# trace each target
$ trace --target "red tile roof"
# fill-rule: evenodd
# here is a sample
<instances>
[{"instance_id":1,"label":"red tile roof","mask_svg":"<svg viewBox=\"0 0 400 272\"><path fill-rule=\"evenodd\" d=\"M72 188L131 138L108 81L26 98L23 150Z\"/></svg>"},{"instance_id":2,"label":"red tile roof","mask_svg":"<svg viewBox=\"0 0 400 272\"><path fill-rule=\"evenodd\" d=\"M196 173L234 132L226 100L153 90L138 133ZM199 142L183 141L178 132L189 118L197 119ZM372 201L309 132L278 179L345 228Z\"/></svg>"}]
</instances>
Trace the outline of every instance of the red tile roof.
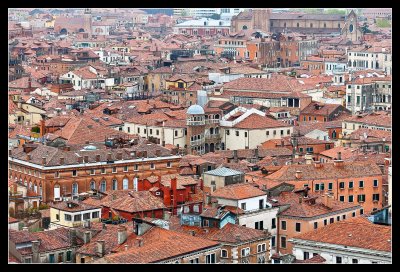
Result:
<instances>
[{"instance_id":1,"label":"red tile roof","mask_svg":"<svg viewBox=\"0 0 400 272\"><path fill-rule=\"evenodd\" d=\"M126 196L116 199L101 203L102 206L109 207L116 210L131 213L155 210L167 208L166 207L161 199L157 197L152 195L149 191L141 191L135 192L131 191Z\"/></svg>"},{"instance_id":2,"label":"red tile roof","mask_svg":"<svg viewBox=\"0 0 400 272\"><path fill-rule=\"evenodd\" d=\"M304 240L345 246L379 251L390 252L392 251L392 236L391 234L392 230L391 226L380 225L372 223L366 217L359 217L355 218L352 218L334 223L324 227L300 235L293 238Z\"/></svg>"},{"instance_id":3,"label":"red tile roof","mask_svg":"<svg viewBox=\"0 0 400 272\"><path fill-rule=\"evenodd\" d=\"M211 195L212 197L219 198L238 200L256 197L265 195L267 194L263 191L255 187L251 184L245 183L238 183L240 184L236 184L225 186L214 191Z\"/></svg>"},{"instance_id":4,"label":"red tile roof","mask_svg":"<svg viewBox=\"0 0 400 272\"><path fill-rule=\"evenodd\" d=\"M266 116L262 116L258 114L254 113L247 117L243 120L233 126L234 128L251 129L259 129L272 128L287 127L292 125L278 121L273 118Z\"/></svg>"}]
</instances>

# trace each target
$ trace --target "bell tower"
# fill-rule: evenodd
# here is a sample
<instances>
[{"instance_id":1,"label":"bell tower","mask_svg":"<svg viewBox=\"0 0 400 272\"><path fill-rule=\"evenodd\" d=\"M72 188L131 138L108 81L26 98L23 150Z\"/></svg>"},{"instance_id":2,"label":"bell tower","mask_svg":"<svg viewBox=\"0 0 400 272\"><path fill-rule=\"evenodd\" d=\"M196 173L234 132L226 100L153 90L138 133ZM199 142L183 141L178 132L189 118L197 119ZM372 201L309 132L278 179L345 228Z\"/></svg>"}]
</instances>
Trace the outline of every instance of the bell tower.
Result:
<instances>
[{"instance_id":1,"label":"bell tower","mask_svg":"<svg viewBox=\"0 0 400 272\"><path fill-rule=\"evenodd\" d=\"M264 8L254 8L253 10L253 14L252 19L253 29L261 30L264 32L270 32L270 9Z\"/></svg>"},{"instance_id":2,"label":"bell tower","mask_svg":"<svg viewBox=\"0 0 400 272\"><path fill-rule=\"evenodd\" d=\"M89 8L85 8L84 13L84 29L89 35L90 38L92 34L92 16L91 9Z\"/></svg>"}]
</instances>

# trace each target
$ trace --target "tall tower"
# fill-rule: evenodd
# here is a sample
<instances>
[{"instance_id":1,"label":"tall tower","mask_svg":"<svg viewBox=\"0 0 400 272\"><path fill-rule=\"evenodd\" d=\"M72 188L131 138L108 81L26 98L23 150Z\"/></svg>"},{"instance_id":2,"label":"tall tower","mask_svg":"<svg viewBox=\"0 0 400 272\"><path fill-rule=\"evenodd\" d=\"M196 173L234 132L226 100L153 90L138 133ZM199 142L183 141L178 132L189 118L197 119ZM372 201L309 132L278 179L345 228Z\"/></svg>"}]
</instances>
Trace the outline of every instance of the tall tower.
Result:
<instances>
[{"instance_id":1,"label":"tall tower","mask_svg":"<svg viewBox=\"0 0 400 272\"><path fill-rule=\"evenodd\" d=\"M205 154L205 113L203 108L199 105L193 105L188 108L187 113L187 133L186 140L187 150L187 154Z\"/></svg>"},{"instance_id":2,"label":"tall tower","mask_svg":"<svg viewBox=\"0 0 400 272\"><path fill-rule=\"evenodd\" d=\"M84 13L84 29L89 35L90 38L92 34L92 16L91 9L89 8L85 8Z\"/></svg>"},{"instance_id":3,"label":"tall tower","mask_svg":"<svg viewBox=\"0 0 400 272\"><path fill-rule=\"evenodd\" d=\"M253 29L261 30L264 32L270 32L270 9L262 8L254 8L253 10L253 14L252 19Z\"/></svg>"}]
</instances>

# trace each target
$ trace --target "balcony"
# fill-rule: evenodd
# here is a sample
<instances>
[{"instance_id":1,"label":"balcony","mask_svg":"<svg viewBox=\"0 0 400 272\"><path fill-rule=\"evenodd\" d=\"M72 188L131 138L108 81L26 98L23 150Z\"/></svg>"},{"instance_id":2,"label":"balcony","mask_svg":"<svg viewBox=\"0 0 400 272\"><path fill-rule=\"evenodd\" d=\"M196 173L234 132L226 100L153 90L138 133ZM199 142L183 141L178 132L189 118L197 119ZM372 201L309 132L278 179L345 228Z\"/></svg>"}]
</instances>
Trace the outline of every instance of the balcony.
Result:
<instances>
[{"instance_id":1,"label":"balcony","mask_svg":"<svg viewBox=\"0 0 400 272\"><path fill-rule=\"evenodd\" d=\"M219 123L219 119L206 119L205 122L205 124L214 124Z\"/></svg>"},{"instance_id":2,"label":"balcony","mask_svg":"<svg viewBox=\"0 0 400 272\"><path fill-rule=\"evenodd\" d=\"M190 141L190 145L192 146L201 145L205 143L205 139L203 137L202 139L194 140L195 141Z\"/></svg>"},{"instance_id":3,"label":"balcony","mask_svg":"<svg viewBox=\"0 0 400 272\"><path fill-rule=\"evenodd\" d=\"M187 120L187 125L192 126L205 125L205 121L204 120L202 121L195 121Z\"/></svg>"},{"instance_id":4,"label":"balcony","mask_svg":"<svg viewBox=\"0 0 400 272\"><path fill-rule=\"evenodd\" d=\"M221 139L221 135L219 134L206 134L205 136L205 140L208 141L220 141Z\"/></svg>"}]
</instances>

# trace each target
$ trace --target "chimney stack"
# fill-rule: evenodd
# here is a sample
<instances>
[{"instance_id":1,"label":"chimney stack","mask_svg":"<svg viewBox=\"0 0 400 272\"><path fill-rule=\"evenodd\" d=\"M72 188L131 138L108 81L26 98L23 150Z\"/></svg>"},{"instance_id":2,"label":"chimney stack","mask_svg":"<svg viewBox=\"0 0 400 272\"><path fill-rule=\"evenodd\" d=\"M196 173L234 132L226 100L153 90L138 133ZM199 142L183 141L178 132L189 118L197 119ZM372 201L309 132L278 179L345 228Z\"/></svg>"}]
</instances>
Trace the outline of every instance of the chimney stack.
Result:
<instances>
[{"instance_id":1,"label":"chimney stack","mask_svg":"<svg viewBox=\"0 0 400 272\"><path fill-rule=\"evenodd\" d=\"M63 165L64 165L65 162L65 158L64 157L60 157L60 163L58 164Z\"/></svg>"},{"instance_id":2,"label":"chimney stack","mask_svg":"<svg viewBox=\"0 0 400 272\"><path fill-rule=\"evenodd\" d=\"M120 152L117 152L117 160L122 160L122 152L118 151Z\"/></svg>"},{"instance_id":3,"label":"chimney stack","mask_svg":"<svg viewBox=\"0 0 400 272\"><path fill-rule=\"evenodd\" d=\"M31 154L27 154L26 156L26 160L29 161L31 160Z\"/></svg>"},{"instance_id":4,"label":"chimney stack","mask_svg":"<svg viewBox=\"0 0 400 272\"><path fill-rule=\"evenodd\" d=\"M108 153L107 156L107 161L111 161L112 159L112 153Z\"/></svg>"},{"instance_id":5,"label":"chimney stack","mask_svg":"<svg viewBox=\"0 0 400 272\"><path fill-rule=\"evenodd\" d=\"M304 197L300 196L299 197L299 202L301 205L302 202L302 198Z\"/></svg>"},{"instance_id":6,"label":"chimney stack","mask_svg":"<svg viewBox=\"0 0 400 272\"><path fill-rule=\"evenodd\" d=\"M341 156L341 152L337 152L337 160L342 160Z\"/></svg>"},{"instance_id":7,"label":"chimney stack","mask_svg":"<svg viewBox=\"0 0 400 272\"><path fill-rule=\"evenodd\" d=\"M35 240L37 241L32 241L32 263L39 263L39 251L40 241Z\"/></svg>"},{"instance_id":8,"label":"chimney stack","mask_svg":"<svg viewBox=\"0 0 400 272\"><path fill-rule=\"evenodd\" d=\"M105 255L105 241L103 240L98 240L97 243L97 256L101 258L102 257Z\"/></svg>"},{"instance_id":9,"label":"chimney stack","mask_svg":"<svg viewBox=\"0 0 400 272\"><path fill-rule=\"evenodd\" d=\"M121 225L118 229L118 244L120 245L124 243L126 241L127 237L127 231L126 227L122 226Z\"/></svg>"},{"instance_id":10,"label":"chimney stack","mask_svg":"<svg viewBox=\"0 0 400 272\"><path fill-rule=\"evenodd\" d=\"M84 157L84 162L87 163L89 162L89 157L90 156L86 155Z\"/></svg>"},{"instance_id":11,"label":"chimney stack","mask_svg":"<svg viewBox=\"0 0 400 272\"><path fill-rule=\"evenodd\" d=\"M77 244L77 240L76 229L70 229L69 232L69 240L71 244L71 246L76 246Z\"/></svg>"},{"instance_id":12,"label":"chimney stack","mask_svg":"<svg viewBox=\"0 0 400 272\"><path fill-rule=\"evenodd\" d=\"M100 162L100 154L96 154L96 162Z\"/></svg>"},{"instance_id":13,"label":"chimney stack","mask_svg":"<svg viewBox=\"0 0 400 272\"><path fill-rule=\"evenodd\" d=\"M156 153L156 157L161 157L161 150L158 149L154 152Z\"/></svg>"},{"instance_id":14,"label":"chimney stack","mask_svg":"<svg viewBox=\"0 0 400 272\"><path fill-rule=\"evenodd\" d=\"M42 157L42 165L46 165L46 157Z\"/></svg>"},{"instance_id":15,"label":"chimney stack","mask_svg":"<svg viewBox=\"0 0 400 272\"><path fill-rule=\"evenodd\" d=\"M80 164L84 163L83 162L83 157L79 156L77 159L77 162Z\"/></svg>"},{"instance_id":16,"label":"chimney stack","mask_svg":"<svg viewBox=\"0 0 400 272\"><path fill-rule=\"evenodd\" d=\"M141 237L137 237L136 240L136 244L138 247L142 247L143 245L143 238Z\"/></svg>"},{"instance_id":17,"label":"chimney stack","mask_svg":"<svg viewBox=\"0 0 400 272\"><path fill-rule=\"evenodd\" d=\"M91 239L90 235L91 237L91 233L90 231L86 231L85 230L84 235L83 239L84 237L83 241L84 239L84 244L86 244L90 242L90 237Z\"/></svg>"},{"instance_id":18,"label":"chimney stack","mask_svg":"<svg viewBox=\"0 0 400 272\"><path fill-rule=\"evenodd\" d=\"M317 161L315 161L314 164L315 168L319 168L323 166L322 165L321 162Z\"/></svg>"},{"instance_id":19,"label":"chimney stack","mask_svg":"<svg viewBox=\"0 0 400 272\"><path fill-rule=\"evenodd\" d=\"M302 177L302 171L297 170L295 174L295 176L297 179L301 179Z\"/></svg>"},{"instance_id":20,"label":"chimney stack","mask_svg":"<svg viewBox=\"0 0 400 272\"><path fill-rule=\"evenodd\" d=\"M143 151L143 157L146 158L148 157L148 152L147 151Z\"/></svg>"},{"instance_id":21,"label":"chimney stack","mask_svg":"<svg viewBox=\"0 0 400 272\"><path fill-rule=\"evenodd\" d=\"M326 195L322 195L323 199L323 203L327 208L332 209L332 204L333 196L332 196L328 193L324 194Z\"/></svg>"},{"instance_id":22,"label":"chimney stack","mask_svg":"<svg viewBox=\"0 0 400 272\"><path fill-rule=\"evenodd\" d=\"M342 160L334 160L334 166L337 167L343 167L344 165L344 161Z\"/></svg>"},{"instance_id":23,"label":"chimney stack","mask_svg":"<svg viewBox=\"0 0 400 272\"><path fill-rule=\"evenodd\" d=\"M305 157L306 163L307 164L312 164L313 160L312 154L311 153L307 153L304 157Z\"/></svg>"},{"instance_id":24,"label":"chimney stack","mask_svg":"<svg viewBox=\"0 0 400 272\"><path fill-rule=\"evenodd\" d=\"M284 147L284 141L285 140L281 139L281 147Z\"/></svg>"},{"instance_id":25,"label":"chimney stack","mask_svg":"<svg viewBox=\"0 0 400 272\"><path fill-rule=\"evenodd\" d=\"M194 230L190 230L189 233L191 236L195 236L195 231Z\"/></svg>"},{"instance_id":26,"label":"chimney stack","mask_svg":"<svg viewBox=\"0 0 400 272\"><path fill-rule=\"evenodd\" d=\"M125 251L129 250L128 249L128 244L125 244Z\"/></svg>"},{"instance_id":27,"label":"chimney stack","mask_svg":"<svg viewBox=\"0 0 400 272\"><path fill-rule=\"evenodd\" d=\"M234 162L237 163L238 161L238 151L237 150L233 150L233 154Z\"/></svg>"}]
</instances>

